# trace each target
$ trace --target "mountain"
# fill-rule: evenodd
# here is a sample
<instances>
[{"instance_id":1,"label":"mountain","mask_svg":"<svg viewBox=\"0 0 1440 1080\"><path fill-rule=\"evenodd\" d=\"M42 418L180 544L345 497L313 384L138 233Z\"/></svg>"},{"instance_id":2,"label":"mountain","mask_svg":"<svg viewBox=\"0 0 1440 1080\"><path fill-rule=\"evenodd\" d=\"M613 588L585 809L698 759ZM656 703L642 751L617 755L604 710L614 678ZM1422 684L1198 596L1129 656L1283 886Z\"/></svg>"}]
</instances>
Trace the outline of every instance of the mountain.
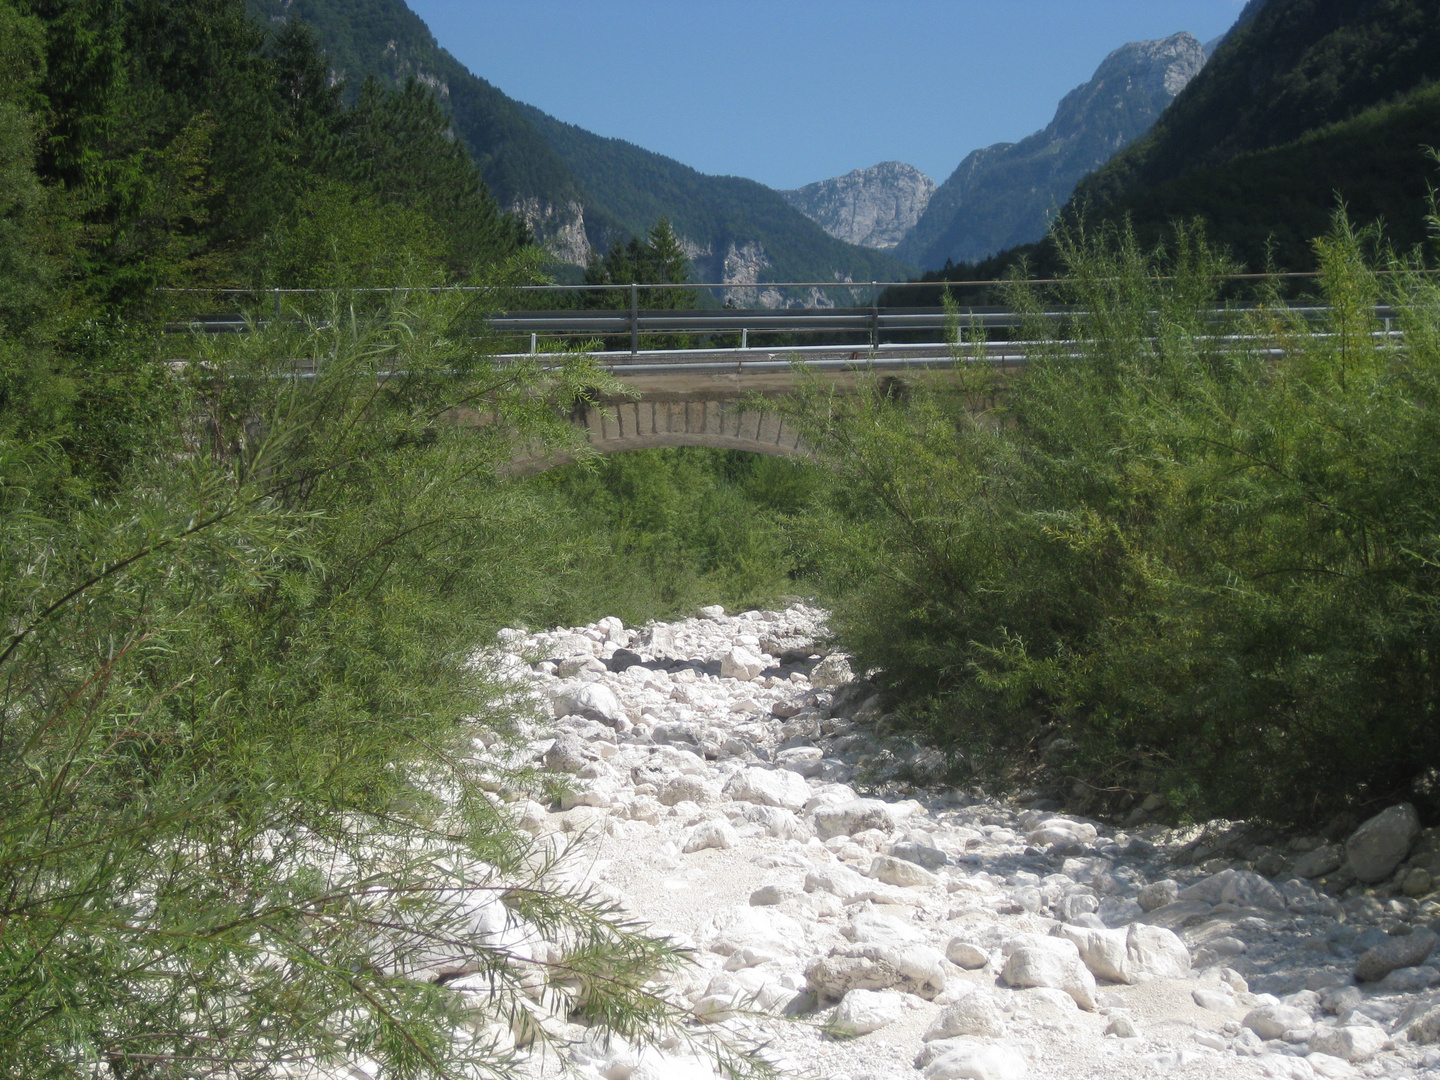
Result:
<instances>
[{"instance_id":1,"label":"mountain","mask_svg":"<svg viewBox=\"0 0 1440 1080\"><path fill-rule=\"evenodd\" d=\"M893 249L922 214L935 190L934 181L912 166L890 160L865 169L857 169L843 176L820 181L780 193L793 206L832 236L850 243L882 250Z\"/></svg>"},{"instance_id":2,"label":"mountain","mask_svg":"<svg viewBox=\"0 0 1440 1080\"><path fill-rule=\"evenodd\" d=\"M789 204L780 194L751 180L707 175L625 141L598 136L515 100L472 73L437 43L422 20L399 0L248 0L252 13L272 25L296 17L314 26L336 75L347 80L350 94L367 75L394 86L413 78L429 87L450 115L455 135L470 153L500 205L523 218L533 233L561 262L583 267L593 252L646 230L661 216L668 218L690 253L698 280L750 283L780 280L892 280L906 275L910 268L886 254L835 239Z\"/></svg>"},{"instance_id":3,"label":"mountain","mask_svg":"<svg viewBox=\"0 0 1440 1080\"><path fill-rule=\"evenodd\" d=\"M1126 44L1106 57L1090 80L1063 97L1049 126L1017 143L1001 143L972 152L934 193L924 213L895 249L898 258L925 267L938 267L948 261L971 263L1003 249L1042 238L1056 209L1067 201L1077 182L1147 130L1205 63L1204 47L1191 35L1182 32L1162 40Z\"/></svg>"},{"instance_id":4,"label":"mountain","mask_svg":"<svg viewBox=\"0 0 1440 1080\"><path fill-rule=\"evenodd\" d=\"M1095 210L1123 202L1127 197L1200 171L1227 166L1250 154L1273 151L1335 125L1355 120L1368 110L1397 102L1440 77L1440 7L1431 0L1272 0L1247 7L1248 21L1236 29L1202 72L1173 103L1148 134L1076 188L1076 202ZM1335 180L1354 163L1335 162L1329 170Z\"/></svg>"},{"instance_id":5,"label":"mountain","mask_svg":"<svg viewBox=\"0 0 1440 1080\"><path fill-rule=\"evenodd\" d=\"M698 280L752 284L765 281L890 280L905 276L910 269L887 254L839 241L791 206L779 192L746 178L707 175L664 156L619 139L603 137L554 118L532 106L520 106L522 114L572 172L584 193L587 231L593 245L605 249L614 241L642 233L661 216L666 217L687 248Z\"/></svg>"}]
</instances>

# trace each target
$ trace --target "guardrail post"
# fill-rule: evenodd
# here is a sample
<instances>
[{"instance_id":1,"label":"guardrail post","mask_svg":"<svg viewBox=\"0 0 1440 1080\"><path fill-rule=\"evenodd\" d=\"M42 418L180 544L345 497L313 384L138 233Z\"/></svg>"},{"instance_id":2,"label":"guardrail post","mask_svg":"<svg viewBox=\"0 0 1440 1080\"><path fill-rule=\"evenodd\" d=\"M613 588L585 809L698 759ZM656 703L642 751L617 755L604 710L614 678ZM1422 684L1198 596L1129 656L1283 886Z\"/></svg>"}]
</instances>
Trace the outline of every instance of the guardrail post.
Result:
<instances>
[{"instance_id":1,"label":"guardrail post","mask_svg":"<svg viewBox=\"0 0 1440 1080\"><path fill-rule=\"evenodd\" d=\"M530 353L533 357L537 352L537 332L532 332L530 336Z\"/></svg>"},{"instance_id":2,"label":"guardrail post","mask_svg":"<svg viewBox=\"0 0 1440 1080\"><path fill-rule=\"evenodd\" d=\"M870 343L872 350L878 348L878 292L872 291L871 319L870 328ZM872 281L872 289L878 288L877 283Z\"/></svg>"},{"instance_id":3,"label":"guardrail post","mask_svg":"<svg viewBox=\"0 0 1440 1080\"><path fill-rule=\"evenodd\" d=\"M631 350L632 356L638 354L638 289L636 283L632 282L630 288L630 317L631 339Z\"/></svg>"},{"instance_id":4,"label":"guardrail post","mask_svg":"<svg viewBox=\"0 0 1440 1080\"><path fill-rule=\"evenodd\" d=\"M274 291L274 318L278 321L281 315L281 290L277 287Z\"/></svg>"},{"instance_id":5,"label":"guardrail post","mask_svg":"<svg viewBox=\"0 0 1440 1080\"><path fill-rule=\"evenodd\" d=\"M741 348L743 350L748 348L748 328L742 327Z\"/></svg>"}]
</instances>

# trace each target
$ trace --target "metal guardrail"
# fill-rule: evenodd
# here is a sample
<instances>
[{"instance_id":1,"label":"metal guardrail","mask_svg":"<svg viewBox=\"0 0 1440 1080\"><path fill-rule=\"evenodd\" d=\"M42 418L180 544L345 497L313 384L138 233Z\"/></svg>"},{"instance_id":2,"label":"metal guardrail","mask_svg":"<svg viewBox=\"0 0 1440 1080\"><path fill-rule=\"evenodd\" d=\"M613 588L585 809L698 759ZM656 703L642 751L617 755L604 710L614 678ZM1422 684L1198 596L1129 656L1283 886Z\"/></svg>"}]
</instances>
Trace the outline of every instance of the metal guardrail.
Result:
<instances>
[{"instance_id":1,"label":"metal guardrail","mask_svg":"<svg viewBox=\"0 0 1440 1080\"><path fill-rule=\"evenodd\" d=\"M1059 326L1085 312L1062 308L1024 315L997 307L964 307L949 313L942 307L880 306L881 289L936 288L935 282L767 282L743 285L734 283L523 286L505 291L466 286L413 289L359 289L356 293L461 292L590 297L619 292L628 303L626 307L504 310L487 316L487 327L505 336L530 337L528 357L543 354L541 337L561 341L612 339L610 346L597 352L603 357L640 359L644 354L662 351L669 357L688 352L699 362L728 365L712 356L723 352L745 366L747 353L804 352L807 347L792 345L755 350L750 335L831 335L830 349L842 356L845 349L878 350L914 344L928 357L944 350L957 325L990 342L1005 342L1022 322L1039 316ZM681 310L640 308L642 294L663 290L750 290L757 289L814 289L869 290L871 302L868 306L787 308L701 308ZM284 318L284 298L324 294L335 290L305 289L163 290L167 291L259 298L267 320ZM253 323L234 314L202 316L166 327L174 331L212 333L245 332ZM644 350L642 344L663 335L699 338L692 349ZM1316 321L1328 311L1325 307L1301 304L1285 309L1291 317ZM1374 309L1385 334L1393 330L1394 309L1383 306ZM705 336L738 335L738 343L721 349ZM1212 312L1216 322L1244 307L1236 306ZM1243 275L1243 277L1312 277L1308 274ZM914 342L914 336L934 333L934 341ZM613 343L628 338L628 350Z\"/></svg>"}]
</instances>

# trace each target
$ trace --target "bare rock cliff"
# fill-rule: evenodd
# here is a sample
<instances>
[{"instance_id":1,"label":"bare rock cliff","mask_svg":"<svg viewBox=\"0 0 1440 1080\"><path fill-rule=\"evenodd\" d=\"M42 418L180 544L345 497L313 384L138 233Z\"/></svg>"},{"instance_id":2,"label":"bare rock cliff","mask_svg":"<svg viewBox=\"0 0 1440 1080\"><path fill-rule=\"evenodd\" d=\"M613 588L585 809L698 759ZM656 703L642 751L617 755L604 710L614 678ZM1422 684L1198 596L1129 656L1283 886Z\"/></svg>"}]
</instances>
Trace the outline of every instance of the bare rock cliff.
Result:
<instances>
[{"instance_id":1,"label":"bare rock cliff","mask_svg":"<svg viewBox=\"0 0 1440 1080\"><path fill-rule=\"evenodd\" d=\"M934 182L914 167L900 162L889 161L781 193L790 203L834 237L851 243L882 250L893 248L922 215L935 189Z\"/></svg>"}]
</instances>

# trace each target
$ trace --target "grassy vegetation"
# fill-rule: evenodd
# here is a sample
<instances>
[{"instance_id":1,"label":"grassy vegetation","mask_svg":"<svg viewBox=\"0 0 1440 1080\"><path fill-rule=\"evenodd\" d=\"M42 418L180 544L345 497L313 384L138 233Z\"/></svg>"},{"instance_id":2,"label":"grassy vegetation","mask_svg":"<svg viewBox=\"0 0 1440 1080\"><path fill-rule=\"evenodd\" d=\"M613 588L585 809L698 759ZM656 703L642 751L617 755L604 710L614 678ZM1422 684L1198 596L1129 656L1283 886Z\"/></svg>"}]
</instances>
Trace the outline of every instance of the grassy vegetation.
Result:
<instances>
[{"instance_id":1,"label":"grassy vegetation","mask_svg":"<svg viewBox=\"0 0 1440 1080\"><path fill-rule=\"evenodd\" d=\"M816 566L811 531L826 477L816 464L733 451L681 448L633 451L558 469L531 480L528 485L569 536L568 581L539 621L572 623L611 613L633 623L690 612L702 604L719 603L734 611L776 602L779 597L809 590Z\"/></svg>"}]
</instances>

